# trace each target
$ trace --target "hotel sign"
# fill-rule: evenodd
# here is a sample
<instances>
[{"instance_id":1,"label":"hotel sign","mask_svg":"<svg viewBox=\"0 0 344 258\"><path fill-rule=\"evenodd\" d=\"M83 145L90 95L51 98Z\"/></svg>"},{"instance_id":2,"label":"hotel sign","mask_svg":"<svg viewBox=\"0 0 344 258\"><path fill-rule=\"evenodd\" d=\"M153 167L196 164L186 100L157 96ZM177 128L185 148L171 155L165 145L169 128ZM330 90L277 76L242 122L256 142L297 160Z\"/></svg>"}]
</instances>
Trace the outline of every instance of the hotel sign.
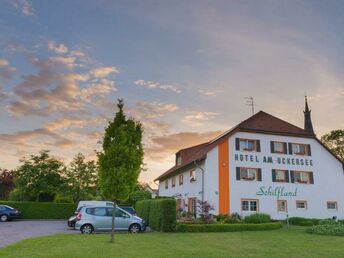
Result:
<instances>
[{"instance_id":1,"label":"hotel sign","mask_svg":"<svg viewBox=\"0 0 344 258\"><path fill-rule=\"evenodd\" d=\"M274 187L270 186L266 187L267 186L261 186L257 192L256 195L261 196L271 196L276 197L277 200L281 198L279 197L296 197L297 195L297 188L294 189L296 190L290 191L285 190L285 187Z\"/></svg>"},{"instance_id":2,"label":"hotel sign","mask_svg":"<svg viewBox=\"0 0 344 258\"><path fill-rule=\"evenodd\" d=\"M266 163L277 164L286 165L307 166L313 166L313 161L312 159L302 158L295 158L277 157L265 156L261 157L256 155L242 154L235 154L235 161L249 162L262 163Z\"/></svg>"}]
</instances>

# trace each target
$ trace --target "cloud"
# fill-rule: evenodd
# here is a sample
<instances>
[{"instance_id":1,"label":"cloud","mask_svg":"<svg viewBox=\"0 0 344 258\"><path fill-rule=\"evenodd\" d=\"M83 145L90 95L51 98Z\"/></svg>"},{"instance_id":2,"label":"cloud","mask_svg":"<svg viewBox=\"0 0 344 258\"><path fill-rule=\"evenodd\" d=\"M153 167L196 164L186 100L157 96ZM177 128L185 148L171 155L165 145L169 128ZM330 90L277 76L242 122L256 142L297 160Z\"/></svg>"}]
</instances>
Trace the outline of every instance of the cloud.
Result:
<instances>
[{"instance_id":1,"label":"cloud","mask_svg":"<svg viewBox=\"0 0 344 258\"><path fill-rule=\"evenodd\" d=\"M16 68L10 66L8 60L0 58L0 78L7 79L5 80L11 79L16 72Z\"/></svg>"},{"instance_id":2,"label":"cloud","mask_svg":"<svg viewBox=\"0 0 344 258\"><path fill-rule=\"evenodd\" d=\"M220 135L223 131L209 131L204 133L192 132L183 132L161 136L150 137L148 145L145 149L146 158L150 160L165 160L170 158L175 153L179 150L185 148L200 144L211 140Z\"/></svg>"},{"instance_id":3,"label":"cloud","mask_svg":"<svg viewBox=\"0 0 344 258\"><path fill-rule=\"evenodd\" d=\"M99 67L91 70L90 73L91 75L97 78L102 78L106 77L111 74L118 74L119 72L119 70L115 67Z\"/></svg>"},{"instance_id":4,"label":"cloud","mask_svg":"<svg viewBox=\"0 0 344 258\"><path fill-rule=\"evenodd\" d=\"M202 123L216 117L219 114L212 112L206 112L190 111L192 112L187 112L187 115L185 115L182 121L183 122L191 126L200 126L204 124Z\"/></svg>"},{"instance_id":5,"label":"cloud","mask_svg":"<svg viewBox=\"0 0 344 258\"><path fill-rule=\"evenodd\" d=\"M179 109L177 105L172 103L151 102L139 101L138 101L133 109L128 109L128 112L139 120L150 119L158 118L163 116L167 113L172 113L178 110Z\"/></svg>"},{"instance_id":6,"label":"cloud","mask_svg":"<svg viewBox=\"0 0 344 258\"><path fill-rule=\"evenodd\" d=\"M161 84L157 82L151 81L140 80L136 80L135 82L134 80L134 84L140 87L151 89L158 89L175 92L176 93L180 93L182 92L177 86L169 84Z\"/></svg>"},{"instance_id":7,"label":"cloud","mask_svg":"<svg viewBox=\"0 0 344 258\"><path fill-rule=\"evenodd\" d=\"M218 93L215 91L209 90L205 90L201 89L200 91L199 89L199 93L202 95L207 96L214 96Z\"/></svg>"},{"instance_id":8,"label":"cloud","mask_svg":"<svg viewBox=\"0 0 344 258\"><path fill-rule=\"evenodd\" d=\"M13 7L21 12L23 15L28 16L33 16L34 14L34 10L29 1L27 0L12 0L9 2L11 2Z\"/></svg>"},{"instance_id":9,"label":"cloud","mask_svg":"<svg viewBox=\"0 0 344 258\"><path fill-rule=\"evenodd\" d=\"M52 41L49 41L48 44L48 49L58 54L64 54L68 52L68 48L63 44L62 43L58 44L54 44L56 43Z\"/></svg>"},{"instance_id":10,"label":"cloud","mask_svg":"<svg viewBox=\"0 0 344 258\"><path fill-rule=\"evenodd\" d=\"M81 98L84 100L90 101L92 97L98 97L102 96L103 97L107 95L111 92L113 91L117 91L117 89L115 85L115 81L103 78L96 82L91 84L88 88L82 89L81 94Z\"/></svg>"}]
</instances>

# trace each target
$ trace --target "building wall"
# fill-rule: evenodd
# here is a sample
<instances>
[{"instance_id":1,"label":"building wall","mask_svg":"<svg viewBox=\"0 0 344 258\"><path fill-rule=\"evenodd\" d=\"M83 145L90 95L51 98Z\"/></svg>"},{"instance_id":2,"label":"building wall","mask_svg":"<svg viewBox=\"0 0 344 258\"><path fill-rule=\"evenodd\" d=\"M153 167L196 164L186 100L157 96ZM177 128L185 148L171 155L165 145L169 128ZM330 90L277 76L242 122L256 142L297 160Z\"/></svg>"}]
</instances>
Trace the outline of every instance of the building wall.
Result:
<instances>
[{"instance_id":1,"label":"building wall","mask_svg":"<svg viewBox=\"0 0 344 258\"><path fill-rule=\"evenodd\" d=\"M207 157L205 161L205 178L204 176L205 182L205 191L204 200L209 202L214 208L214 213L217 214L219 213L219 206L218 204L219 200L218 187L219 183L218 178L218 148L217 146L214 148L209 152L208 151Z\"/></svg>"},{"instance_id":2,"label":"building wall","mask_svg":"<svg viewBox=\"0 0 344 258\"><path fill-rule=\"evenodd\" d=\"M241 198L259 199L259 211L267 213L276 219L286 219L286 213L281 213L277 211L277 200L276 196L256 195L259 191L260 187L273 187L285 187L285 191L289 191L294 192L297 188L297 197L281 197L282 200L287 200L288 206L288 213L290 217L295 216L305 217L328 218L335 216L339 218L344 218L344 176L342 164L336 159L321 145L314 139L246 133L240 132L233 135L229 138L230 150L230 171L231 211L246 215L241 210ZM282 183L272 182L272 169L279 169L309 171L313 172L314 180L314 184ZM311 144L311 156L302 156L282 154L273 154L270 150L270 141L276 141L307 144ZM236 167L250 167L262 169L262 181L236 181ZM235 138L260 139L261 153L243 152L235 151ZM277 164L277 157L284 158L306 158L312 160L314 166L289 165ZM235 154L253 154L260 162L252 161L245 161L235 160ZM307 200L307 210L300 210L296 209L296 200ZM327 201L336 201L338 204L338 211L327 210ZM273 163L263 163L263 156L272 157Z\"/></svg>"}]
</instances>

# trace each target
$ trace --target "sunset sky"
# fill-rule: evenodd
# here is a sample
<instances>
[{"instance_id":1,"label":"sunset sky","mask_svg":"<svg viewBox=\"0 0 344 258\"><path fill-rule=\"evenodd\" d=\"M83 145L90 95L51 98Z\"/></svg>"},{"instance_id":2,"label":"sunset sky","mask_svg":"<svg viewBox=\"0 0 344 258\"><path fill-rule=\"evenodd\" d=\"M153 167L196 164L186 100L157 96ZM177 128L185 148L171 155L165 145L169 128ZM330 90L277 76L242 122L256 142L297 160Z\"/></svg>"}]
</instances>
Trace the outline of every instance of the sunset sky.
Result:
<instances>
[{"instance_id":1,"label":"sunset sky","mask_svg":"<svg viewBox=\"0 0 344 258\"><path fill-rule=\"evenodd\" d=\"M95 159L95 149L99 150L104 128L116 111L115 103L118 98L124 98L126 113L142 122L145 130L144 138L146 171L141 174L140 180L152 183L153 179L173 165L175 152L179 149L206 141L237 124L251 115L250 107L245 106L245 97L253 96L256 104L255 109L264 111L303 128L304 95L308 94L314 127L318 137L334 129L344 129L344 2L331 0L315 1L275 1L215 1L157 1L139 0L135 1L75 0L1 0L0 8L0 168L15 169L20 158L36 153L43 149L49 149L53 155L67 162L78 152L82 152L90 159Z\"/></svg>"}]
</instances>

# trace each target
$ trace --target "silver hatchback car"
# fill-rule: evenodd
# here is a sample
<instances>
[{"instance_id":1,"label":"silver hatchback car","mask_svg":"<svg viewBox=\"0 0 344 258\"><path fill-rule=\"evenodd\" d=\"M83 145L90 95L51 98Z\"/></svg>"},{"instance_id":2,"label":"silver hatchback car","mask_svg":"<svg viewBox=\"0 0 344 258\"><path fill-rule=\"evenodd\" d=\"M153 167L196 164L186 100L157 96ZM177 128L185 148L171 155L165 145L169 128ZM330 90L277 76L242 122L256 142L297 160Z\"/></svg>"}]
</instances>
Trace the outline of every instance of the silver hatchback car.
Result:
<instances>
[{"instance_id":1,"label":"silver hatchback car","mask_svg":"<svg viewBox=\"0 0 344 258\"><path fill-rule=\"evenodd\" d=\"M90 234L97 231L111 231L112 227L112 215L114 208L107 206L86 206L81 209L78 213L76 217L77 220L75 225L75 229L80 230L84 234ZM146 228L145 221L137 216L134 216L122 209L116 206L115 219L115 230L124 231L128 231L134 233L144 232Z\"/></svg>"}]
</instances>

